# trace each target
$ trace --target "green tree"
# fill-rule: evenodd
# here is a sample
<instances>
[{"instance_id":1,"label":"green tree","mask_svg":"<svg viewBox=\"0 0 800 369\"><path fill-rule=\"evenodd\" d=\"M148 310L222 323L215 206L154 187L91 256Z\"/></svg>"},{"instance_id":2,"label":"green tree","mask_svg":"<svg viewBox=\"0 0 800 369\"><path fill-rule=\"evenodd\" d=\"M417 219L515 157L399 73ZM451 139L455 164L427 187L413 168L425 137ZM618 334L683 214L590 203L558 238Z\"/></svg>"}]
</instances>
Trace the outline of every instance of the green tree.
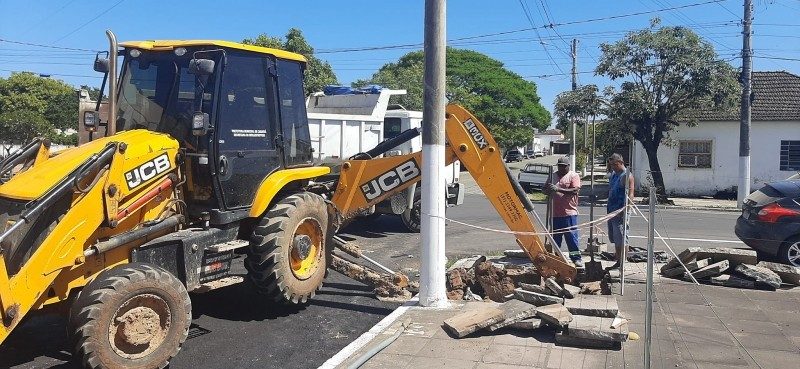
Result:
<instances>
[{"instance_id":1,"label":"green tree","mask_svg":"<svg viewBox=\"0 0 800 369\"><path fill-rule=\"evenodd\" d=\"M6 143L18 144L26 142L37 136L43 136L48 137L56 143L70 143L74 141L65 133L71 129L77 129L78 113L77 99L73 87L61 81L48 78L43 78L31 73L14 73L6 79L0 78L0 140Z\"/></svg>"},{"instance_id":2,"label":"green tree","mask_svg":"<svg viewBox=\"0 0 800 369\"><path fill-rule=\"evenodd\" d=\"M305 90L307 95L321 90L327 85L338 84L338 80L329 63L316 57L313 48L307 41L300 30L296 28L290 28L284 38L270 36L266 34L260 34L255 39L247 38L241 41L246 44L279 49L297 53L303 55L308 61L305 73Z\"/></svg>"},{"instance_id":3,"label":"green tree","mask_svg":"<svg viewBox=\"0 0 800 369\"><path fill-rule=\"evenodd\" d=\"M609 102L606 111L608 120L627 128L635 140L640 142L648 157L651 178L659 194L659 201L668 202L663 176L657 155L660 144L669 144L669 133L683 122L692 126L698 122L692 118L692 110L732 109L739 91L734 69L726 62L719 59L712 46L691 30L683 27L659 27L659 21L655 18L649 28L630 33L621 40L611 44L601 44L602 55L596 70L597 74L606 76L614 80L623 79L620 89L607 89L605 99Z\"/></svg>"},{"instance_id":4,"label":"green tree","mask_svg":"<svg viewBox=\"0 0 800 369\"><path fill-rule=\"evenodd\" d=\"M472 112L488 127L499 144L504 147L523 146L530 142L533 137L533 128L546 129L551 119L549 112L541 105L535 83L526 80L505 68L502 63L483 54L470 50L447 48L447 80L446 95L450 102L461 104ZM403 56L397 62L384 65L369 79L357 81L354 85L376 84L395 89L404 89L408 91L407 95L399 97L396 102L411 110L422 110L423 90L424 56L423 51L414 51Z\"/></svg>"}]
</instances>

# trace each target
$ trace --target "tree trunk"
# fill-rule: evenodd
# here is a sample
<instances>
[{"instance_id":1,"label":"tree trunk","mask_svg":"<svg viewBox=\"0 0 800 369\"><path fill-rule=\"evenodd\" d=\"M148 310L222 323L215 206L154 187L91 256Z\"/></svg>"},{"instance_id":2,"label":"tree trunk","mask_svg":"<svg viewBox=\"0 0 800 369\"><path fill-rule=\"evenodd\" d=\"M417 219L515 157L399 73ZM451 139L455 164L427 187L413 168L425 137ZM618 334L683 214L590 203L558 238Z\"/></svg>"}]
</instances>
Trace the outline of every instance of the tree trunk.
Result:
<instances>
[{"instance_id":1,"label":"tree trunk","mask_svg":"<svg viewBox=\"0 0 800 369\"><path fill-rule=\"evenodd\" d=\"M663 176L657 156L658 146L654 145L643 145L648 158L650 173L657 191L657 199L660 204L672 204L672 201L668 199L664 182Z\"/></svg>"}]
</instances>

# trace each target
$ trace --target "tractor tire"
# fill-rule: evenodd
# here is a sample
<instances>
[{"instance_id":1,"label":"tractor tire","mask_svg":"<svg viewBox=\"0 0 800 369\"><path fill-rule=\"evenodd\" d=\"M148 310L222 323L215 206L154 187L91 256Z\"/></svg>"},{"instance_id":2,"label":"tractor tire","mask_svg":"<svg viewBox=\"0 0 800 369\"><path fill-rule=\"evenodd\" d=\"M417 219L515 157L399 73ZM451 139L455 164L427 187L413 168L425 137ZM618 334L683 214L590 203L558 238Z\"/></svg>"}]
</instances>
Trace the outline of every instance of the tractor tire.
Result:
<instances>
[{"instance_id":1,"label":"tractor tire","mask_svg":"<svg viewBox=\"0 0 800 369\"><path fill-rule=\"evenodd\" d=\"M329 246L328 216L327 205L321 196L308 192L303 192L286 197L271 207L254 228L248 255L244 263L250 279L258 292L278 302L293 304L305 304L322 286L331 257Z\"/></svg>"},{"instance_id":2,"label":"tractor tire","mask_svg":"<svg viewBox=\"0 0 800 369\"><path fill-rule=\"evenodd\" d=\"M412 209L406 209L400 216L403 224L407 231L414 233L419 233L421 230L421 196L419 188L415 193L415 198Z\"/></svg>"},{"instance_id":3,"label":"tractor tire","mask_svg":"<svg viewBox=\"0 0 800 369\"><path fill-rule=\"evenodd\" d=\"M191 301L183 284L171 273L157 266L141 263L129 263L102 272L81 291L71 307L68 322L72 340L75 345L75 357L85 368L130 368L141 369L164 368L179 351L188 334L191 321Z\"/></svg>"}]
</instances>

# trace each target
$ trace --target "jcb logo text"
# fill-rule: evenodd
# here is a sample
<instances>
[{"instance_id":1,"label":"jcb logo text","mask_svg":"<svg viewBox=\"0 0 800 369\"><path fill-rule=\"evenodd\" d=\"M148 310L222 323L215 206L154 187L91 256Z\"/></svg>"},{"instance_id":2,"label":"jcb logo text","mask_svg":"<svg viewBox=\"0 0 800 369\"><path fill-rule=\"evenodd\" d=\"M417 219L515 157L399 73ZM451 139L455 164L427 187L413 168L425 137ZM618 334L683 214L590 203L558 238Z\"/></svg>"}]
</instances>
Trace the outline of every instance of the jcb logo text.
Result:
<instances>
[{"instance_id":1,"label":"jcb logo text","mask_svg":"<svg viewBox=\"0 0 800 369\"><path fill-rule=\"evenodd\" d=\"M414 160L409 160L371 180L361 186L362 191L367 200L373 200L390 191L420 176L421 172L417 164Z\"/></svg>"},{"instance_id":2,"label":"jcb logo text","mask_svg":"<svg viewBox=\"0 0 800 369\"><path fill-rule=\"evenodd\" d=\"M171 164L168 155L165 153L149 161L130 171L125 173L125 178L129 189L132 190L137 187L158 175L167 171L171 168Z\"/></svg>"}]
</instances>

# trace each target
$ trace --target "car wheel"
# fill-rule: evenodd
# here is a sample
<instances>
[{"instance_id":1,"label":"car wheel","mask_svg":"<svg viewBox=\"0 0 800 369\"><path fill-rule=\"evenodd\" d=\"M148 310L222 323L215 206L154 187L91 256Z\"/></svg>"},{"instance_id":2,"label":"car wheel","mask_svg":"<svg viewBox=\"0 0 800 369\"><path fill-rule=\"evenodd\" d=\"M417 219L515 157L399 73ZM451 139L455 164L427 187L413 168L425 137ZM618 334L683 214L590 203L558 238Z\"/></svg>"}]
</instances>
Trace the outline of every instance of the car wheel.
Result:
<instances>
[{"instance_id":1,"label":"car wheel","mask_svg":"<svg viewBox=\"0 0 800 369\"><path fill-rule=\"evenodd\" d=\"M787 264L792 265L796 267L800 267L800 237L796 237L786 241L781 248L778 256L781 262Z\"/></svg>"}]
</instances>

